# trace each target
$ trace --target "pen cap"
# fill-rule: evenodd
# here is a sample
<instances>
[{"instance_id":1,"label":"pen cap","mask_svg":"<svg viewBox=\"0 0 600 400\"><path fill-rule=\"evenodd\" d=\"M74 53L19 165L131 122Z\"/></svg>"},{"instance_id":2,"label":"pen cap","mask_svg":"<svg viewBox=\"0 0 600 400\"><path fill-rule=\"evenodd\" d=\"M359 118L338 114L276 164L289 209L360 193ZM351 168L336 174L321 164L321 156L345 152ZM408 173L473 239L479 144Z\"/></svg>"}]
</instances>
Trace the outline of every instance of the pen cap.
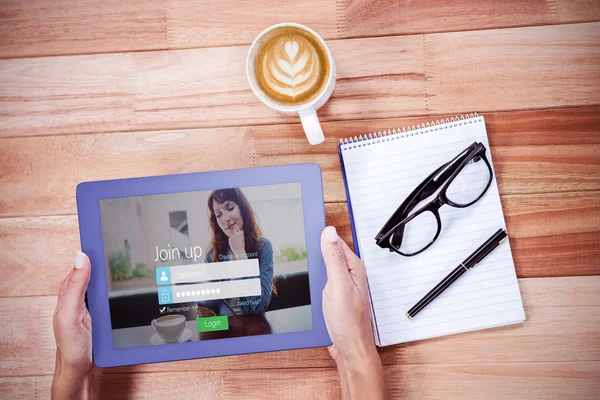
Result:
<instances>
[{"instance_id":1,"label":"pen cap","mask_svg":"<svg viewBox=\"0 0 600 400\"><path fill-rule=\"evenodd\" d=\"M507 232L502 228L496 232L469 256L463 263L465 265L470 268L476 265L480 262L496 248L507 236Z\"/></svg>"}]
</instances>

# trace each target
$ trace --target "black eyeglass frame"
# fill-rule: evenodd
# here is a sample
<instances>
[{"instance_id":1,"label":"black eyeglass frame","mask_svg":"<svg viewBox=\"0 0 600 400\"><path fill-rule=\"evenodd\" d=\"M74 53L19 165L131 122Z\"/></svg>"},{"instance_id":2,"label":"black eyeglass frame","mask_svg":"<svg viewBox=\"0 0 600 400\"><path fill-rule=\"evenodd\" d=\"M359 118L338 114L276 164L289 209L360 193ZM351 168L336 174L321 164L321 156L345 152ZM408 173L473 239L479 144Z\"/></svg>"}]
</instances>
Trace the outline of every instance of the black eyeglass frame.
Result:
<instances>
[{"instance_id":1,"label":"black eyeglass frame","mask_svg":"<svg viewBox=\"0 0 600 400\"><path fill-rule=\"evenodd\" d=\"M382 248L386 248L403 256L414 256L426 250L436 241L441 231L442 225L439 210L445 203L456 208L467 208L480 200L489 188L493 179L493 171L487 158L485 146L479 142L474 142L449 162L441 166L428 176L424 181L419 184L396 210L375 237L376 244ZM479 156L485 163L489 171L489 179L484 190L477 198L466 204L459 204L452 201L447 197L447 190L457 176L468 163ZM437 232L431 241L419 251L411 253L405 253L399 250L402 243L404 227L409 222L421 214L428 211L432 212L437 221ZM438 195L431 201L409 216L408 215L418 203L435 193L441 188ZM397 249L391 243L391 237L396 234L400 234L400 242Z\"/></svg>"}]
</instances>

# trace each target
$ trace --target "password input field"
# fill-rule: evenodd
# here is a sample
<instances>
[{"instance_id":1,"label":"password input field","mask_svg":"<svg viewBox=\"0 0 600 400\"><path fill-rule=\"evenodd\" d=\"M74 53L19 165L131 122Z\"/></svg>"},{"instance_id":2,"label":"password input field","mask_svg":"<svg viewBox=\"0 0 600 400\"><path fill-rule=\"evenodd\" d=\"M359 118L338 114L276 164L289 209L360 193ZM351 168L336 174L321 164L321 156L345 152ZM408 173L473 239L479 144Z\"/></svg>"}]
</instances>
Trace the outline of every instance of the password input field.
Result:
<instances>
[{"instance_id":1,"label":"password input field","mask_svg":"<svg viewBox=\"0 0 600 400\"><path fill-rule=\"evenodd\" d=\"M215 282L172 286L172 299L171 303L181 303L194 301L211 300L240 297L257 296L261 296L261 286L259 277L251 279L244 279L229 281Z\"/></svg>"}]
</instances>

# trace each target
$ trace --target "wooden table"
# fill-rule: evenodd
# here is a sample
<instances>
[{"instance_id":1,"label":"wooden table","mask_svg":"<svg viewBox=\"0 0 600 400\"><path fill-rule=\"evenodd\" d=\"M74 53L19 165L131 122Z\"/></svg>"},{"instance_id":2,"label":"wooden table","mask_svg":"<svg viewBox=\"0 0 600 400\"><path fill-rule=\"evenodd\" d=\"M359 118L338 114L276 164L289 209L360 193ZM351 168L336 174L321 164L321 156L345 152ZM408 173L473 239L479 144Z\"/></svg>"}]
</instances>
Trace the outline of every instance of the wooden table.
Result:
<instances>
[{"instance_id":1,"label":"wooden table","mask_svg":"<svg viewBox=\"0 0 600 400\"><path fill-rule=\"evenodd\" d=\"M0 7L0 247L2 251L0 290L0 398L48 398L56 351L51 322L59 282L71 268L79 244L74 187L81 181L315 161L323 167L327 217L350 242L349 224L336 146L340 138L476 111L485 115L504 210L527 317L523 325L465 334L379 349L393 399L481 398L598 398L600 387L600 24L600 3L593 0L466 1L308 0L294 3L283 0L230 1L180 0L69 1L65 0L1 0ZM102 398L194 397L224 399L339 398L340 390L335 366L324 348L110 369L102 377ZM264 27L290 19L311 26L328 40L337 65L338 82L331 100L319 111L327 141L313 148L307 143L297 118L279 115L256 100L244 76L244 60L249 44Z\"/></svg>"}]
</instances>

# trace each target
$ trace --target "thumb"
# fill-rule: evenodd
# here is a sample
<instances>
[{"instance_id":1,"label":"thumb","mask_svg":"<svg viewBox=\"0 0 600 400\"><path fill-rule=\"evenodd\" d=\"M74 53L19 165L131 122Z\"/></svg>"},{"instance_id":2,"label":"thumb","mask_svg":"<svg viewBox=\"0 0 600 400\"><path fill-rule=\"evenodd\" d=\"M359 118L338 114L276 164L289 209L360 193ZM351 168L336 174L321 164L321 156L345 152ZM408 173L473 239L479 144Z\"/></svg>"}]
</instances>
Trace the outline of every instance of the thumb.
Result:
<instances>
[{"instance_id":1,"label":"thumb","mask_svg":"<svg viewBox=\"0 0 600 400\"><path fill-rule=\"evenodd\" d=\"M343 282L349 279L349 273L346 258L342 244L342 240L337 234L335 227L329 226L323 230L321 237L321 248L327 271L328 280L332 282Z\"/></svg>"},{"instance_id":2,"label":"thumb","mask_svg":"<svg viewBox=\"0 0 600 400\"><path fill-rule=\"evenodd\" d=\"M70 274L64 296L64 301L74 304L84 303L84 298L90 278L91 268L91 264L87 255L82 252L78 252L76 256L75 267Z\"/></svg>"}]
</instances>

